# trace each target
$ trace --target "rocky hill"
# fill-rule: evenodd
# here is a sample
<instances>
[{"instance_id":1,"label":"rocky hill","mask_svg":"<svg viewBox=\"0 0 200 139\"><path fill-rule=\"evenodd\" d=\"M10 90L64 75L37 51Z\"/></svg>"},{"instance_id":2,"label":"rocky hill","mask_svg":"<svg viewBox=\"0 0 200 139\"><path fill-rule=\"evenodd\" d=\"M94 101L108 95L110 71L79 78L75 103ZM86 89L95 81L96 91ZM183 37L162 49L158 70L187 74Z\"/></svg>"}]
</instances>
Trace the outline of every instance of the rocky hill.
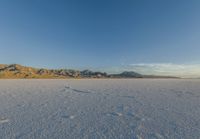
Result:
<instances>
[{"instance_id":1,"label":"rocky hill","mask_svg":"<svg viewBox=\"0 0 200 139\"><path fill-rule=\"evenodd\" d=\"M56 78L60 79L65 78L154 78L154 76L152 76L142 75L138 73L130 71L131 72L128 72L126 71L119 74L108 74L104 72L95 72L88 70L79 71L79 70L58 69L41 69L30 67L26 67L21 65L15 64L8 65L4 64L0 64L0 78L7 79L21 79L25 78L29 79L36 78L38 79L43 78ZM160 78L164 78L167 76L155 76L157 78L162 77ZM169 78L175 78L173 77L166 77Z\"/></svg>"},{"instance_id":2,"label":"rocky hill","mask_svg":"<svg viewBox=\"0 0 200 139\"><path fill-rule=\"evenodd\" d=\"M29 67L22 66L17 64L13 64L11 65L0 65L0 78L61 78L78 77L79 75L79 71L72 70L68 70L62 69L58 70L40 69Z\"/></svg>"},{"instance_id":3,"label":"rocky hill","mask_svg":"<svg viewBox=\"0 0 200 139\"><path fill-rule=\"evenodd\" d=\"M110 77L107 74L107 73L98 72L94 72L89 70L80 71L76 70L60 69L39 69L31 67L26 67L21 65L15 64L8 65L2 64L0 64L0 78L37 78L106 78Z\"/></svg>"}]
</instances>

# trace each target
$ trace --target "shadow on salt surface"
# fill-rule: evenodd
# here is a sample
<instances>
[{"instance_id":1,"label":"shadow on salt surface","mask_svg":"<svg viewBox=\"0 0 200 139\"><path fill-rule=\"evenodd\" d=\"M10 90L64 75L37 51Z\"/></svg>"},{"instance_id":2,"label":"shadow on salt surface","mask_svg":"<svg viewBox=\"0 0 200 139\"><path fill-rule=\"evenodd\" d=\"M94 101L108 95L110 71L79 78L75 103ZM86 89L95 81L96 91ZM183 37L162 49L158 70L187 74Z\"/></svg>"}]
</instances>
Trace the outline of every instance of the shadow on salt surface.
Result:
<instances>
[{"instance_id":1,"label":"shadow on salt surface","mask_svg":"<svg viewBox=\"0 0 200 139\"><path fill-rule=\"evenodd\" d=\"M71 91L78 93L89 94L96 94L98 93L94 93L91 91L86 90L88 91L82 90L81 90L69 87L70 86L64 86L66 87L62 90L61 91L61 92L65 92L70 90ZM118 97L131 99L135 99L135 97L133 96L126 95L122 96L118 95L120 96L116 96ZM106 96L110 96L112 94L101 94L105 96L103 97L106 98Z\"/></svg>"},{"instance_id":2,"label":"shadow on salt surface","mask_svg":"<svg viewBox=\"0 0 200 139\"><path fill-rule=\"evenodd\" d=\"M61 90L61 92L72 91L79 93L89 94L93 92L81 90L72 88L68 86L65 86L63 90Z\"/></svg>"},{"instance_id":3,"label":"shadow on salt surface","mask_svg":"<svg viewBox=\"0 0 200 139\"><path fill-rule=\"evenodd\" d=\"M106 100L107 97L105 96L110 96L113 94L102 93L104 94L96 93L95 93L89 90L83 90L72 88L69 86L65 86L64 89L63 89L59 92L66 92L70 91L78 93L87 94L94 94L103 95ZM118 97L131 99L135 99L135 96L127 95L122 95L124 96L118 95L115 96ZM107 91L109 90L104 90L104 92Z\"/></svg>"},{"instance_id":4,"label":"shadow on salt surface","mask_svg":"<svg viewBox=\"0 0 200 139\"><path fill-rule=\"evenodd\" d=\"M136 97L133 96L120 96L120 97L133 99Z\"/></svg>"},{"instance_id":5,"label":"shadow on salt surface","mask_svg":"<svg viewBox=\"0 0 200 139\"><path fill-rule=\"evenodd\" d=\"M73 91L79 93L84 93L89 94L87 93L91 93L93 92L86 91L75 89L70 89Z\"/></svg>"}]
</instances>

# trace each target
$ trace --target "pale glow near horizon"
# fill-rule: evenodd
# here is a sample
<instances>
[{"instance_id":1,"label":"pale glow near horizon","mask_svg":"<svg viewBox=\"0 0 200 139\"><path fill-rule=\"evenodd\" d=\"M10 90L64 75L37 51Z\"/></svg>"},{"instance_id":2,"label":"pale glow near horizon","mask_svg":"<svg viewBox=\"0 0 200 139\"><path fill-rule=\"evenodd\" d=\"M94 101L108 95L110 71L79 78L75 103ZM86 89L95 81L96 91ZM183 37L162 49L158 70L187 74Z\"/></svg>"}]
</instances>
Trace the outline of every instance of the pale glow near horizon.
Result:
<instances>
[{"instance_id":1,"label":"pale glow near horizon","mask_svg":"<svg viewBox=\"0 0 200 139\"><path fill-rule=\"evenodd\" d=\"M115 67L109 68L106 70L109 72L113 72L118 73L124 71L134 71L142 74L151 75L159 75L170 76L174 76L186 78L199 78L200 76L200 64L182 64L164 63L140 63L138 64L130 64L126 66L119 67Z\"/></svg>"}]
</instances>

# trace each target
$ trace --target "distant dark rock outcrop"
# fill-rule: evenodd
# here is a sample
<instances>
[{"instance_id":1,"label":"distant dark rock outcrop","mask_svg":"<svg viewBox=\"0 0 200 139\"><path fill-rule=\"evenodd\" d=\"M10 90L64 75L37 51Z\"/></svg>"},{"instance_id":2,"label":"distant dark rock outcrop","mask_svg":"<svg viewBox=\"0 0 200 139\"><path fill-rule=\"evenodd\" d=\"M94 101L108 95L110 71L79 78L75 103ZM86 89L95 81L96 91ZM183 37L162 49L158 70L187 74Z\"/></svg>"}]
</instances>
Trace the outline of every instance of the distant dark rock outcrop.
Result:
<instances>
[{"instance_id":1,"label":"distant dark rock outcrop","mask_svg":"<svg viewBox=\"0 0 200 139\"><path fill-rule=\"evenodd\" d=\"M104 78L108 77L107 73L103 72L105 73L99 72L94 72L89 70L85 70L80 72L81 77L91 78L89 77L98 78Z\"/></svg>"},{"instance_id":2,"label":"distant dark rock outcrop","mask_svg":"<svg viewBox=\"0 0 200 139\"><path fill-rule=\"evenodd\" d=\"M109 76L116 78L143 78L143 75L140 74L132 71L125 71L119 74L112 74Z\"/></svg>"}]
</instances>

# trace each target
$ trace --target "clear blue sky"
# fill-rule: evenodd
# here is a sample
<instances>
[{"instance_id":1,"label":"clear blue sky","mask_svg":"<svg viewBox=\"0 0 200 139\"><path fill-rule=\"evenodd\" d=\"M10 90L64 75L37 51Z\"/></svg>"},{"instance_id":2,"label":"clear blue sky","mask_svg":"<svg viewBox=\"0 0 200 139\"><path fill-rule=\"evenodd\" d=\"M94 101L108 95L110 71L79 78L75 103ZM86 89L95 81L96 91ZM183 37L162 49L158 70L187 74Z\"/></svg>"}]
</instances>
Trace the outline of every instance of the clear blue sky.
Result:
<instances>
[{"instance_id":1,"label":"clear blue sky","mask_svg":"<svg viewBox=\"0 0 200 139\"><path fill-rule=\"evenodd\" d=\"M119 67L125 65L147 63L147 64L156 63L162 63L185 64L200 63L200 0L0 0L0 63L17 63L30 66L54 68L74 68L91 67L95 68L100 67Z\"/></svg>"}]
</instances>

